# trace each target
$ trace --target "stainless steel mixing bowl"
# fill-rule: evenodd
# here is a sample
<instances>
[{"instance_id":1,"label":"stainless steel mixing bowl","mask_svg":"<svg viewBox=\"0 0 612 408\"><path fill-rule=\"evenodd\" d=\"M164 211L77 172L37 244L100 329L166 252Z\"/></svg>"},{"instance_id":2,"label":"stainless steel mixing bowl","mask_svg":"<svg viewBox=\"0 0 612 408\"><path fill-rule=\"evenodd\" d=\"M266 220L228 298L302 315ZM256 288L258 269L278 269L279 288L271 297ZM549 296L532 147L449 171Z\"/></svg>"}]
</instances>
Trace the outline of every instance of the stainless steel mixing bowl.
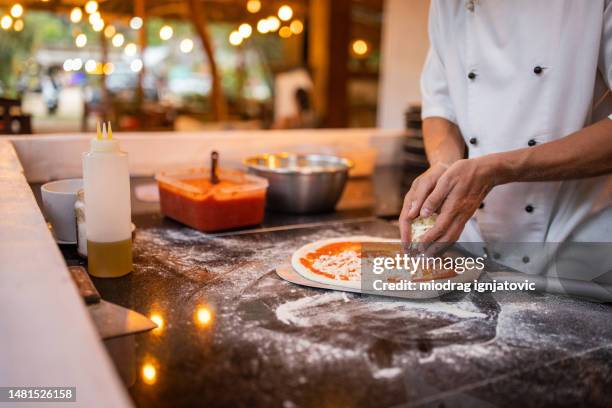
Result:
<instances>
[{"instance_id":1,"label":"stainless steel mixing bowl","mask_svg":"<svg viewBox=\"0 0 612 408\"><path fill-rule=\"evenodd\" d=\"M275 154L263 154L245 159L244 163L252 174L266 178L269 183L267 195L267 208L276 211L299 214L333 211L344 189L349 169L354 165L350 160L334 156L310 154L310 155L286 153L279 153Z\"/></svg>"}]
</instances>

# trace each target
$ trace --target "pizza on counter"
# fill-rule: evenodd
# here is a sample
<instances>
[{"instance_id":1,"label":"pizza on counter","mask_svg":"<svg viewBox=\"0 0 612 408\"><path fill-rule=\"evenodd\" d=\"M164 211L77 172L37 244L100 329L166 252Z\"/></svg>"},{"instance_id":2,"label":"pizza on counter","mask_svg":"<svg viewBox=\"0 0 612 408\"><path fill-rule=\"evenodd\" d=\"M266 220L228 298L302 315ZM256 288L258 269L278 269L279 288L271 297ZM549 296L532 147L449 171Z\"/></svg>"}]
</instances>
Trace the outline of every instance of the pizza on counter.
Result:
<instances>
[{"instance_id":1,"label":"pizza on counter","mask_svg":"<svg viewBox=\"0 0 612 408\"><path fill-rule=\"evenodd\" d=\"M305 245L294 253L291 260L292 268L304 278L319 283L356 289L361 289L362 274L363 244L368 243L368 258L379 257L394 257L401 252L401 243L397 240L379 238L379 237L356 236L323 240ZM436 279L444 279L458 276L453 270L445 269L438 270L434 269L420 268L410 278L414 282ZM405 271L401 273L384 275L389 282L401 279L406 279L408 276ZM381 244L378 248L377 243Z\"/></svg>"}]
</instances>

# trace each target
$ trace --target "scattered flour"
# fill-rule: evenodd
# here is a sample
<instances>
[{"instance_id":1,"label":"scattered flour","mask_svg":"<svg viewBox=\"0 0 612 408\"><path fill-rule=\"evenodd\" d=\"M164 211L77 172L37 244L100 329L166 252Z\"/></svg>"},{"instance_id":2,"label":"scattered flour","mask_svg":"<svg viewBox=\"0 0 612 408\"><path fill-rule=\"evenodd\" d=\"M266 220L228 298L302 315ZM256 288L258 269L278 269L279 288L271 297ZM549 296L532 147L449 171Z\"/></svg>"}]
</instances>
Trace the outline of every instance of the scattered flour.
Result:
<instances>
[{"instance_id":1,"label":"scattered flour","mask_svg":"<svg viewBox=\"0 0 612 408\"><path fill-rule=\"evenodd\" d=\"M354 308L341 308L335 307L334 303L339 302L345 303L350 302L350 296L343 292L330 292L311 296L307 296L300 299L286 302L279 305L276 309L276 318L285 324L300 327L310 327L314 326L347 323L353 315L363 312L381 313L388 317L412 314L419 312L450 315L462 319L486 318L485 314L473 310L473 304L466 302L452 303L445 303L441 301L397 301L393 300L385 301L365 301L354 302Z\"/></svg>"},{"instance_id":2,"label":"scattered flour","mask_svg":"<svg viewBox=\"0 0 612 408\"><path fill-rule=\"evenodd\" d=\"M293 325L301 327L309 327L316 324L315 320L316 316L309 316L308 309L322 305L337 301L344 300L344 294L340 292L330 292L325 294L306 297L296 300L284 303L278 306L276 310L276 317L282 322L289 325Z\"/></svg>"},{"instance_id":3,"label":"scattered flour","mask_svg":"<svg viewBox=\"0 0 612 408\"><path fill-rule=\"evenodd\" d=\"M390 367L392 368L387 368L376 371L373 373L373 377L377 379L386 379L393 378L401 374L402 372L401 368L397 367Z\"/></svg>"},{"instance_id":4,"label":"scattered flour","mask_svg":"<svg viewBox=\"0 0 612 408\"><path fill-rule=\"evenodd\" d=\"M339 292L318 292L310 291L264 276L282 261L286 261L294 250L313 240L307 229L298 236L278 235L269 241L261 242L255 237L225 237L212 240L205 234L187 228L177 229L151 228L137 231L136 242L144 257L160 261L144 263L141 272L191 276L199 283L197 268L206 268L209 274L222 275L239 267L239 273L231 273L231 279L222 279L218 295L230 305L219 318L218 331L256 347L260 356L281 355L288 371L302 373L305 367L327 367L338 362L347 362L369 368L374 379L398 379L403 367L413 365L416 352L419 364L434 365L444 372L455 371L460 374L469 365L497 367L512 366L518 359L524 365L536 361L543 351L565 353L612 342L612 327L604 324L596 331L592 326L608 320L609 308L582 304L578 301L550 295L539 298L528 295L501 296L492 301L499 309L492 315L485 314L467 297L457 302L388 300ZM366 362L368 344L353 341L354 347L340 341L333 342L324 337L306 336L312 327L332 330L345 324L344 330L336 330L332 340L352 335L351 325L372 320L374 329L386 323L385 319L425 320L440 316L450 320L450 324L429 330L424 337L444 340L429 350L420 351L410 347L393 352L392 367L381 367ZM238 318L234 302L271 302L272 319L282 323L273 328L264 320ZM350 230L317 230L316 240L355 233ZM474 336L474 327L482 328L488 325L492 332L482 340ZM296 299L277 303L287 294ZM306 377L299 377L299 384L307 382ZM206 295L210 296L214 289L207 287ZM595 333L587 339L584 332ZM247 264L237 264L238 260L245 260ZM464 339L468 344L456 344ZM250 292L246 290L258 282ZM184 285L186 291L192 288Z\"/></svg>"}]
</instances>

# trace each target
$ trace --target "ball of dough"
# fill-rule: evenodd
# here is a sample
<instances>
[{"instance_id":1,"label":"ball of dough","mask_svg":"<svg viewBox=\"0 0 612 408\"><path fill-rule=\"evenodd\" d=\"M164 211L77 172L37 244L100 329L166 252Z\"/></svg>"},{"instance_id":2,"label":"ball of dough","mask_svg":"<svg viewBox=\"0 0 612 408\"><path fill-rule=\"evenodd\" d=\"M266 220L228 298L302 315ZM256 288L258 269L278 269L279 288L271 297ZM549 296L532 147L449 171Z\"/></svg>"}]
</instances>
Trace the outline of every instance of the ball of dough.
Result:
<instances>
[{"instance_id":1,"label":"ball of dough","mask_svg":"<svg viewBox=\"0 0 612 408\"><path fill-rule=\"evenodd\" d=\"M425 217L418 217L412 221L411 228L411 242L415 243L420 241L423 236L428 231L433 227L435 223L437 218L437 214L432 214L431 216Z\"/></svg>"}]
</instances>

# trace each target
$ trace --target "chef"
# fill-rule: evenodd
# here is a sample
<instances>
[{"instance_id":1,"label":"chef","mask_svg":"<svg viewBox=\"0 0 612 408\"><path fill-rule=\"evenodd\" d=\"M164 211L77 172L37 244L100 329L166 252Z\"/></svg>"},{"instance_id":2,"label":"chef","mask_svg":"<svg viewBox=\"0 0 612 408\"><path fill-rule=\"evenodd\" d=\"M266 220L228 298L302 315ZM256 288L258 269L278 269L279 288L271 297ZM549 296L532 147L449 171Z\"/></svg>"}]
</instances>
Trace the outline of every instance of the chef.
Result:
<instances>
[{"instance_id":1,"label":"chef","mask_svg":"<svg viewBox=\"0 0 612 408\"><path fill-rule=\"evenodd\" d=\"M406 195L400 219L400 231L404 242L410 242L410 223L417 217L438 214L434 227L421 238L427 245L462 241L475 252L484 252L499 262L529 273L553 273L544 251L572 263L575 254L568 243L600 243L612 241L612 61L612 0L512 0L432 0L429 18L430 49L421 76L423 135L430 168L415 181ZM593 263L589 268L572 268L572 278L612 280L611 246L585 261Z\"/></svg>"}]
</instances>

